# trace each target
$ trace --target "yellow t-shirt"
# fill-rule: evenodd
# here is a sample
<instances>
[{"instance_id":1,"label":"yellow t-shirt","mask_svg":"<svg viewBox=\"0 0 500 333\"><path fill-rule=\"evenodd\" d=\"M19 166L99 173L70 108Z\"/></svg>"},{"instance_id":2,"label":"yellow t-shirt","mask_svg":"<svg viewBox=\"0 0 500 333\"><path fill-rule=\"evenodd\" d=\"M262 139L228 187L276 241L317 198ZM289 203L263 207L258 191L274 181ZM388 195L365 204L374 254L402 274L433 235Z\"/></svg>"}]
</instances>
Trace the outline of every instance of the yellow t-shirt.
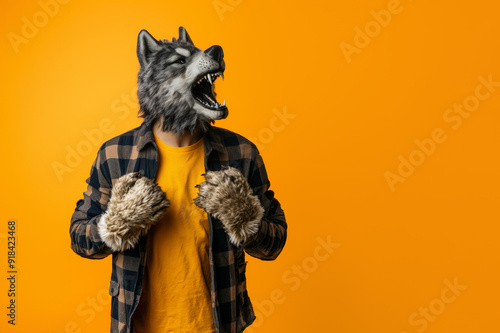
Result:
<instances>
[{"instance_id":1,"label":"yellow t-shirt","mask_svg":"<svg viewBox=\"0 0 500 333\"><path fill-rule=\"evenodd\" d=\"M137 333L190 332L215 332L211 303L211 281L209 261L209 230L206 212L195 205L193 201L198 192L196 185L204 181L204 146L202 137L196 144L185 147L173 147L166 144L154 135L159 151L159 162L156 181L166 194L170 204L163 218L148 231L147 256L141 297L133 316L133 322Z\"/></svg>"}]
</instances>

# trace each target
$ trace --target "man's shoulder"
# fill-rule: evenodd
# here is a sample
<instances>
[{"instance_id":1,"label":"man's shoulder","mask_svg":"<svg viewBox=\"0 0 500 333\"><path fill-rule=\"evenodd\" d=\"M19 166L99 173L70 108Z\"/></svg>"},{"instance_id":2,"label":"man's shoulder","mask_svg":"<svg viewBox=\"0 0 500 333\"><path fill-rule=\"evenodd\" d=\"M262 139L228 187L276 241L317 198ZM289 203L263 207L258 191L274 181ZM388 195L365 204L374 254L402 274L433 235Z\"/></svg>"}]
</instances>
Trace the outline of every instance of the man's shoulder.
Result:
<instances>
[{"instance_id":1,"label":"man's shoulder","mask_svg":"<svg viewBox=\"0 0 500 333\"><path fill-rule=\"evenodd\" d=\"M258 154L259 152L257 146L250 140L244 136L240 134L225 128L214 126L212 128L214 135L218 137L219 141L224 147L229 148L227 147L237 146L254 151Z\"/></svg>"},{"instance_id":2,"label":"man's shoulder","mask_svg":"<svg viewBox=\"0 0 500 333\"><path fill-rule=\"evenodd\" d=\"M106 150L106 148L116 146L131 147L137 144L137 140L142 124L136 127L113 137L105 141L101 146L99 150Z\"/></svg>"},{"instance_id":3,"label":"man's shoulder","mask_svg":"<svg viewBox=\"0 0 500 333\"><path fill-rule=\"evenodd\" d=\"M259 151L256 145L250 140L244 136L229 129L211 125L211 129L212 135L217 142L227 149L237 146L242 152L245 151L249 152L253 155L258 155ZM145 134L140 132L144 124L141 125L113 137L103 143L99 150L105 150L110 147L114 147L119 146L121 149L129 147L136 146L138 143L139 136Z\"/></svg>"}]
</instances>

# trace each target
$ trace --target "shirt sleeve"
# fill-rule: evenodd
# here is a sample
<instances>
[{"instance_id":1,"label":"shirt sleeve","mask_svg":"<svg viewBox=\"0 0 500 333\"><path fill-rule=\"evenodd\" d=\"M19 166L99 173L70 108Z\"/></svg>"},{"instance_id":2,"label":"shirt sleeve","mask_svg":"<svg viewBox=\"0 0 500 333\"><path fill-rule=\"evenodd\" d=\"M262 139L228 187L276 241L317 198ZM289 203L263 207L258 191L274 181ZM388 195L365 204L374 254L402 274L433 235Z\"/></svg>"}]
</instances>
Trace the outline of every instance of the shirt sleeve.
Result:
<instances>
[{"instance_id":1,"label":"shirt sleeve","mask_svg":"<svg viewBox=\"0 0 500 333\"><path fill-rule=\"evenodd\" d=\"M102 240L98 233L97 225L101 217L106 210L111 188L111 183L105 176L103 166L105 159L106 161L104 144L99 150L96 158L93 163L91 168L90 177L86 179L87 189L83 194L83 199L78 200L75 210L71 218L70 228L71 246L72 250L79 255L85 258L94 259L103 259L113 252Z\"/></svg>"},{"instance_id":2,"label":"shirt sleeve","mask_svg":"<svg viewBox=\"0 0 500 333\"><path fill-rule=\"evenodd\" d=\"M285 244L287 235L287 225L284 212L279 201L276 199L274 191L269 190L270 184L262 157L256 148L252 168L250 173L249 184L254 189L254 193L260 200L265 212L258 231L255 235L242 244L243 249L251 256L264 260L275 260L281 252Z\"/></svg>"}]
</instances>

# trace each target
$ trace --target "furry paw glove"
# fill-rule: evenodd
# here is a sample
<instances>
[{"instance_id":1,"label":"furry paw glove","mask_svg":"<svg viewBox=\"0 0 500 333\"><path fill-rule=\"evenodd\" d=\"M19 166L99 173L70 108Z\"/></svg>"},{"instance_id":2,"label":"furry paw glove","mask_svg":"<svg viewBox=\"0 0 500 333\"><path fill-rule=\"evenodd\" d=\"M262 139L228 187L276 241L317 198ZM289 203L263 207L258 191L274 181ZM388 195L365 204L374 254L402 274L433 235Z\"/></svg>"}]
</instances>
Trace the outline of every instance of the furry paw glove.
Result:
<instances>
[{"instance_id":1,"label":"furry paw glove","mask_svg":"<svg viewBox=\"0 0 500 333\"><path fill-rule=\"evenodd\" d=\"M162 217L170 203L167 199L165 194L157 184L147 177L142 177L139 172L125 174L117 180L112 189L106 212L101 217L98 224L98 231L101 238L105 244L115 251L123 251L134 247L137 243L140 236L147 233L150 228Z\"/></svg>"},{"instance_id":2,"label":"furry paw glove","mask_svg":"<svg viewBox=\"0 0 500 333\"><path fill-rule=\"evenodd\" d=\"M199 195L194 199L194 203L199 207L205 209L205 211L221 221L226 232L229 236L230 241L237 246L244 242L256 233L260 226L262 218L264 214L264 210L257 196L252 194L252 190L246 179L238 169L233 167L229 167L220 171L210 171L205 174L206 181L196 186L199 188Z\"/></svg>"}]
</instances>

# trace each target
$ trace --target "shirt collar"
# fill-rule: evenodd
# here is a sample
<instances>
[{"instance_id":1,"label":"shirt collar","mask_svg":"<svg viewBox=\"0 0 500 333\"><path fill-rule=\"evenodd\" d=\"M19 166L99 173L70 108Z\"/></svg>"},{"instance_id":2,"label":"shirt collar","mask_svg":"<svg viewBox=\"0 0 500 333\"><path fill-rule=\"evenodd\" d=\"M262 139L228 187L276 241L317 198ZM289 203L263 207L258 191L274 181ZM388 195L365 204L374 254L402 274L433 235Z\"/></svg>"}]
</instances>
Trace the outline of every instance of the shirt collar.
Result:
<instances>
[{"instance_id":1,"label":"shirt collar","mask_svg":"<svg viewBox=\"0 0 500 333\"><path fill-rule=\"evenodd\" d=\"M143 121L140 127L138 134L138 141L137 148L139 152L149 143L153 143L155 142L152 129L153 122L149 122ZM215 134L216 127L209 124L208 129L204 136L204 144L206 147L206 151L210 152L212 149L221 152L223 152L224 147L221 141L221 137Z\"/></svg>"}]
</instances>

